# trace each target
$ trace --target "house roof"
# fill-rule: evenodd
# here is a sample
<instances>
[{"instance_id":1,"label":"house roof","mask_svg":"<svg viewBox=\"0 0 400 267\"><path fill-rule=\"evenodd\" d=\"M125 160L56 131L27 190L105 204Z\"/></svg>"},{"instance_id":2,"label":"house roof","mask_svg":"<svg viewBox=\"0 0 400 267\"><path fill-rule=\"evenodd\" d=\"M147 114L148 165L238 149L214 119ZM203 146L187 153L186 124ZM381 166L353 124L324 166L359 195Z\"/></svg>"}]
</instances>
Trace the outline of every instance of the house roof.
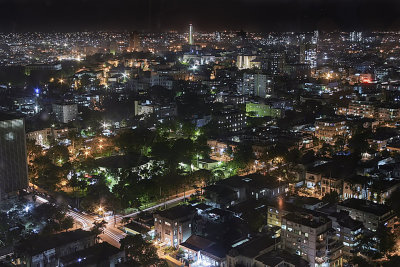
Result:
<instances>
[{"instance_id":1,"label":"house roof","mask_svg":"<svg viewBox=\"0 0 400 267\"><path fill-rule=\"evenodd\" d=\"M107 261L111 257L123 251L113 246L106 242L102 243L98 243L93 246L88 248L60 258L61 262L66 263L64 264L71 263L73 264L68 264L68 266L86 266L92 264L98 264L102 262Z\"/></svg>"},{"instance_id":2,"label":"house roof","mask_svg":"<svg viewBox=\"0 0 400 267\"><path fill-rule=\"evenodd\" d=\"M96 237L92 232L81 230L83 229L77 229L77 230L55 234L47 236L35 236L25 241L18 246L18 248L32 256L54 248L60 247L73 242L91 237Z\"/></svg>"},{"instance_id":3,"label":"house roof","mask_svg":"<svg viewBox=\"0 0 400 267\"><path fill-rule=\"evenodd\" d=\"M372 214L379 216L382 216L390 212L392 210L387 206L382 204L378 204L371 201L353 198L351 198L339 203L338 206L340 206L348 208L353 209Z\"/></svg>"},{"instance_id":4,"label":"house roof","mask_svg":"<svg viewBox=\"0 0 400 267\"><path fill-rule=\"evenodd\" d=\"M289 263L295 266L296 267L308 267L309 263L301 257L283 250L275 250L264 254L257 257L256 260L268 266L274 267L279 265L280 263L285 262Z\"/></svg>"},{"instance_id":5,"label":"house roof","mask_svg":"<svg viewBox=\"0 0 400 267\"><path fill-rule=\"evenodd\" d=\"M197 252L206 248L214 244L214 242L202 237L195 235L191 235L186 241L180 244L180 247L184 247L192 250Z\"/></svg>"},{"instance_id":6,"label":"house roof","mask_svg":"<svg viewBox=\"0 0 400 267\"><path fill-rule=\"evenodd\" d=\"M249 241L235 248L239 254L249 258L253 258L259 255L262 251L267 249L272 246L280 243L280 238L275 238L275 239L268 235L261 235L263 236L256 237Z\"/></svg>"},{"instance_id":7,"label":"house roof","mask_svg":"<svg viewBox=\"0 0 400 267\"><path fill-rule=\"evenodd\" d=\"M193 215L195 211L195 209L193 206L189 205L181 205L166 209L168 210L159 211L155 214L157 214L161 217L171 220L175 220L188 216Z\"/></svg>"}]
</instances>

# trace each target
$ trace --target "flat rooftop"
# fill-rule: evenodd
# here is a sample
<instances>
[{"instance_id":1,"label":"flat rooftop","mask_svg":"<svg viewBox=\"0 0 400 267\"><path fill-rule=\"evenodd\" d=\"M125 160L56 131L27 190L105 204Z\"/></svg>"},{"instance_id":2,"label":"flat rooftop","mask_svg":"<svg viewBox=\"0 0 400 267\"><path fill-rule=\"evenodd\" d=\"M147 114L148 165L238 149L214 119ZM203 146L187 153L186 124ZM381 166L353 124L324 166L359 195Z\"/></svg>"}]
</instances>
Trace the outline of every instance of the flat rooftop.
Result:
<instances>
[{"instance_id":1,"label":"flat rooftop","mask_svg":"<svg viewBox=\"0 0 400 267\"><path fill-rule=\"evenodd\" d=\"M358 210L367 213L373 214L378 216L382 216L390 212L392 210L387 206L382 204L378 204L371 201L353 198L351 198L337 204L339 208L341 206L343 207Z\"/></svg>"}]
</instances>

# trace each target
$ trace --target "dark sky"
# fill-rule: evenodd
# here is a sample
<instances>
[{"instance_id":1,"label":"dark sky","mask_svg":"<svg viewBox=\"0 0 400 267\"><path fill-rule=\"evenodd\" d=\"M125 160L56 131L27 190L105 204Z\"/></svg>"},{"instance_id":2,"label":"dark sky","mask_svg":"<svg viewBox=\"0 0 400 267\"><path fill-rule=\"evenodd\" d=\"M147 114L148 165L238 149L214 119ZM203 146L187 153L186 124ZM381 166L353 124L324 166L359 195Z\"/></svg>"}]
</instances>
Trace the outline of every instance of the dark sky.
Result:
<instances>
[{"instance_id":1,"label":"dark sky","mask_svg":"<svg viewBox=\"0 0 400 267\"><path fill-rule=\"evenodd\" d=\"M192 22L198 30L208 31L226 29L252 31L305 31L317 29L324 30L351 30L400 29L400 0L234 0L107 0L0 0L0 31L72 31L95 30L123 30L156 31L172 29L182 30L186 28L188 23Z\"/></svg>"}]
</instances>

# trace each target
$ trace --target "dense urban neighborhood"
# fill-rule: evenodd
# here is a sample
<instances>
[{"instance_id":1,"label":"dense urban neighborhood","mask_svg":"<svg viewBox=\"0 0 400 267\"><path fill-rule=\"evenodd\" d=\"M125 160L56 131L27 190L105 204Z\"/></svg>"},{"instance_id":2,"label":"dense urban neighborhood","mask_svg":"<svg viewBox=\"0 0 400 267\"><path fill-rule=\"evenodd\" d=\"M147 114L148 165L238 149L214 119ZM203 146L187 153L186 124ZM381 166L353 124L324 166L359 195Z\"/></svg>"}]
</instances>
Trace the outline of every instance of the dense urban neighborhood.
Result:
<instances>
[{"instance_id":1,"label":"dense urban neighborhood","mask_svg":"<svg viewBox=\"0 0 400 267\"><path fill-rule=\"evenodd\" d=\"M195 24L187 24L185 31L145 32L108 31L0 33L0 266L166 266L275 267L400 266L400 33L385 31L332 31L290 32L198 31Z\"/></svg>"}]
</instances>

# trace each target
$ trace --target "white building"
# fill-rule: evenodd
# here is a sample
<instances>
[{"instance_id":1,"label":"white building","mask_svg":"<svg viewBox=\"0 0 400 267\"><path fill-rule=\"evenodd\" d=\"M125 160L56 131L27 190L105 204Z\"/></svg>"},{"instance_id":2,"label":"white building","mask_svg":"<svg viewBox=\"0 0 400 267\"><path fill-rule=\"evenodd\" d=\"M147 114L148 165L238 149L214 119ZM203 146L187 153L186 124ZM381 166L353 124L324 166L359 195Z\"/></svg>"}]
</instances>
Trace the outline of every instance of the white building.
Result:
<instances>
[{"instance_id":1,"label":"white building","mask_svg":"<svg viewBox=\"0 0 400 267\"><path fill-rule=\"evenodd\" d=\"M78 108L77 104L53 104L52 106L54 114L55 114L56 118L59 122L66 123L67 123L75 119L77 119L76 118L78 114Z\"/></svg>"},{"instance_id":2,"label":"white building","mask_svg":"<svg viewBox=\"0 0 400 267\"><path fill-rule=\"evenodd\" d=\"M242 83L238 83L238 89L239 93L246 95L256 96L260 97L265 98L267 95L271 90L268 86L268 82L267 77L265 74L261 74L257 73L256 74L248 73L244 73Z\"/></svg>"}]
</instances>

